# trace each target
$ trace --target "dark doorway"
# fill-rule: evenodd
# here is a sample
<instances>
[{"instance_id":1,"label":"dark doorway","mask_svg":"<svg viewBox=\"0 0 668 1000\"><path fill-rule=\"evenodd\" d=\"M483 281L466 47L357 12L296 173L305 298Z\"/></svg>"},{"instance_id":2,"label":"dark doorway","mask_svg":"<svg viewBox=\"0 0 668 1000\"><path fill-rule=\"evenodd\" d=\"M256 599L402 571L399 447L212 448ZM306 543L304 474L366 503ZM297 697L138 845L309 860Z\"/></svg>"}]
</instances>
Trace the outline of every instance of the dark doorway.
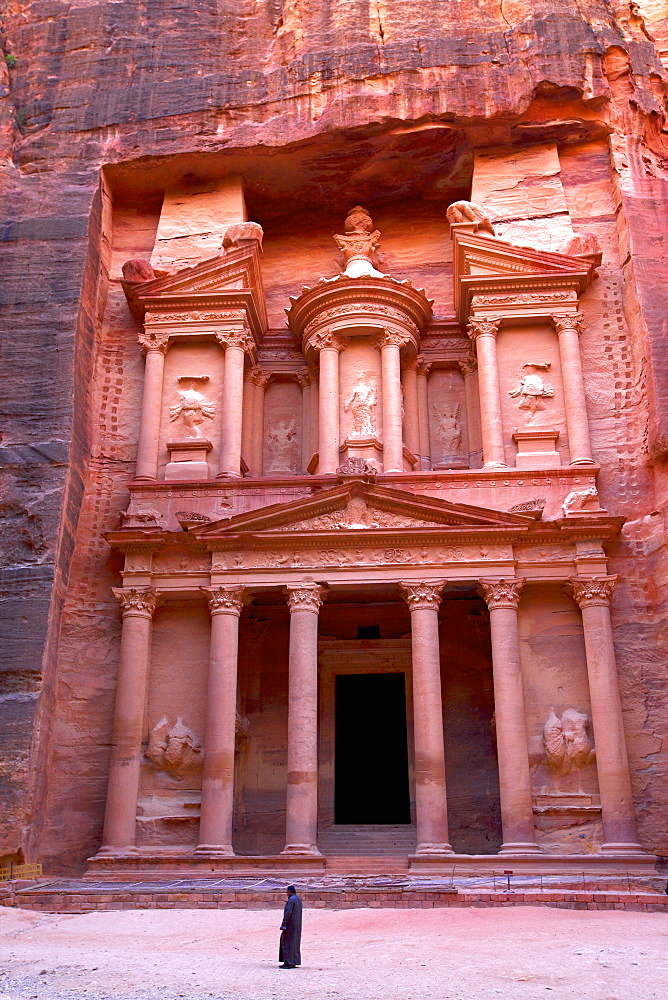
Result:
<instances>
[{"instance_id":1,"label":"dark doorway","mask_svg":"<svg viewBox=\"0 0 668 1000\"><path fill-rule=\"evenodd\" d=\"M405 679L404 673L374 674L337 675L336 680L335 774L335 824L410 824Z\"/></svg>"}]
</instances>

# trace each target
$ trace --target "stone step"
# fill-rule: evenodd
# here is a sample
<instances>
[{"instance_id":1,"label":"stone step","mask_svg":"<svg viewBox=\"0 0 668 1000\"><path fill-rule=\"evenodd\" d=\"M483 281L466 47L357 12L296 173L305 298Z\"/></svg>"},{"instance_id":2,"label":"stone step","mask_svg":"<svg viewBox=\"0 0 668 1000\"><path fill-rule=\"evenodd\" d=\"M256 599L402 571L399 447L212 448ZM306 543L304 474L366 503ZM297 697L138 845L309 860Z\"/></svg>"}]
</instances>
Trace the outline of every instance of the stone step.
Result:
<instances>
[{"instance_id":1,"label":"stone step","mask_svg":"<svg viewBox=\"0 0 668 1000\"><path fill-rule=\"evenodd\" d=\"M327 859L326 874L357 875L406 875L408 871L408 854L404 855L388 855L384 856L372 855L329 855Z\"/></svg>"},{"instance_id":2,"label":"stone step","mask_svg":"<svg viewBox=\"0 0 668 1000\"><path fill-rule=\"evenodd\" d=\"M343 855L366 856L391 856L409 855L415 852L416 845L416 830L412 825L396 826L349 825L339 824L320 830L318 837L319 850L328 857Z\"/></svg>"}]
</instances>

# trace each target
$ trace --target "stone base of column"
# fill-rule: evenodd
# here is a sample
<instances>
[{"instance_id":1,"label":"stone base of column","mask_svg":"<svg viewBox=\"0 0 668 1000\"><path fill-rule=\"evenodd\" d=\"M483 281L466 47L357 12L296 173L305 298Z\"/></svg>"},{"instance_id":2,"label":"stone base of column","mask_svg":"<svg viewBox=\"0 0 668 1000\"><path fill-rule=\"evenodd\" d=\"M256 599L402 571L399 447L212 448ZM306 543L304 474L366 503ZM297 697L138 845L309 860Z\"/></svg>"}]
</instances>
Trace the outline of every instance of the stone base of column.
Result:
<instances>
[{"instance_id":1,"label":"stone base of column","mask_svg":"<svg viewBox=\"0 0 668 1000\"><path fill-rule=\"evenodd\" d=\"M197 846L194 853L195 857L216 858L234 857L235 853L231 845L212 845L202 844Z\"/></svg>"},{"instance_id":2,"label":"stone base of column","mask_svg":"<svg viewBox=\"0 0 668 1000\"><path fill-rule=\"evenodd\" d=\"M498 462L487 462L483 464L483 469L487 470L498 469L506 469L510 467L504 463Z\"/></svg>"},{"instance_id":3,"label":"stone base of column","mask_svg":"<svg viewBox=\"0 0 668 1000\"><path fill-rule=\"evenodd\" d=\"M601 847L601 854L609 855L613 855L621 857L637 858L641 857L644 858L648 857L647 852L642 848L640 844L631 842L629 843L604 843Z\"/></svg>"},{"instance_id":4,"label":"stone base of column","mask_svg":"<svg viewBox=\"0 0 668 1000\"><path fill-rule=\"evenodd\" d=\"M298 844L290 844L285 847L280 856L307 857L323 857L316 845Z\"/></svg>"},{"instance_id":5,"label":"stone base of column","mask_svg":"<svg viewBox=\"0 0 668 1000\"><path fill-rule=\"evenodd\" d=\"M543 853L538 845L534 843L511 843L503 844L499 852L499 856L514 856L539 855Z\"/></svg>"},{"instance_id":6,"label":"stone base of column","mask_svg":"<svg viewBox=\"0 0 668 1000\"><path fill-rule=\"evenodd\" d=\"M127 846L123 847L103 845L93 857L92 860L101 859L117 859L121 860L130 857L135 857L139 855L139 849L135 846Z\"/></svg>"},{"instance_id":7,"label":"stone base of column","mask_svg":"<svg viewBox=\"0 0 668 1000\"><path fill-rule=\"evenodd\" d=\"M454 855L454 851L449 843L426 843L424 844L419 844L416 850L415 856L420 857L449 856Z\"/></svg>"}]
</instances>

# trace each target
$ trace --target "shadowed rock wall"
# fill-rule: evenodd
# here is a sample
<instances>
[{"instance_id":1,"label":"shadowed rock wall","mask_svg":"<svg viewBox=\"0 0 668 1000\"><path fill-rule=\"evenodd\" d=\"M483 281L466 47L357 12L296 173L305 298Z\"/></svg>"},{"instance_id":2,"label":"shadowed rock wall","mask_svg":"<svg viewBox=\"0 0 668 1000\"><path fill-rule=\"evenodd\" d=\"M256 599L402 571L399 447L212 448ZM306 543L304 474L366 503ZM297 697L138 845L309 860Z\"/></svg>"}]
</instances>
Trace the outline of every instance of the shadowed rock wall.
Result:
<instances>
[{"instance_id":1,"label":"shadowed rock wall","mask_svg":"<svg viewBox=\"0 0 668 1000\"><path fill-rule=\"evenodd\" d=\"M107 339L103 357L98 352L107 293L113 209L102 167L127 203L144 200L186 169L217 169L230 155L267 156L290 144L296 155L307 140L344 145L352 137L366 141L398 130L408 144L414 127L437 123L456 153L451 174L465 178L464 160L474 149L557 142L561 150L596 140L609 143L614 222L619 236L622 311L643 373L627 390L645 401L641 443L606 460L607 489L613 497L620 476L636 505L612 563L624 575L633 565L634 595L616 598L617 640L623 691L636 740L631 754L646 845L662 850L660 785L666 769L659 735L668 715L662 670L667 588L663 522L668 500L664 465L668 454L668 282L667 141L665 107L666 20L656 4L542 2L482 4L461 0L386 2L382 0L196 0L185 5L159 0L112 3L7 0L3 7L3 44L9 59L0 66L0 235L2 246L3 405L0 612L4 654L0 668L0 854L23 850L37 858L45 819L52 827L52 844L72 817L44 812L53 754L66 774L68 759L85 759L89 777L101 767L109 750L80 726L77 745L71 742L82 670L101 670L107 650L91 649L87 660L73 655L66 673L56 671L56 645L86 633L91 644L111 599L99 597L115 579L108 558L95 595L90 592L61 619L74 555L105 544L89 536L93 507L103 507L111 527L134 456L108 438L112 415L90 396L94 366L107 378L107 396L117 394L124 377L122 348ZM290 197L317 207L317 179L304 170ZM55 705L67 705L71 724L66 738L59 728ZM108 731L109 701L100 695L98 732ZM90 846L90 825L85 825L84 846L67 857L72 866ZM98 783L80 808L100 808ZM96 500L84 505L86 486L96 482Z\"/></svg>"}]
</instances>

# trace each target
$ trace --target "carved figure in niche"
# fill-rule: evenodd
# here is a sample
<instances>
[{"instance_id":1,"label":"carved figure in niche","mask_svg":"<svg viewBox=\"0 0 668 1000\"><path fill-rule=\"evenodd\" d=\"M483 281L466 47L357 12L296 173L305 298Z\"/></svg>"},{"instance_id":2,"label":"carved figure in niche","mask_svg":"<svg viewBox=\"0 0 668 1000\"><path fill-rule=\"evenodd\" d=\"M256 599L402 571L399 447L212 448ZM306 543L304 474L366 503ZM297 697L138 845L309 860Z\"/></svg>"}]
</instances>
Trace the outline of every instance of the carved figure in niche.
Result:
<instances>
[{"instance_id":1,"label":"carved figure in niche","mask_svg":"<svg viewBox=\"0 0 668 1000\"><path fill-rule=\"evenodd\" d=\"M345 412L350 412L353 420L353 437L374 436L376 432L375 412L377 403L377 395L375 387L367 382L360 382L354 389L351 395L345 404ZM363 373L369 379L373 378L367 373Z\"/></svg>"},{"instance_id":2,"label":"carved figure in niche","mask_svg":"<svg viewBox=\"0 0 668 1000\"><path fill-rule=\"evenodd\" d=\"M204 395L194 386L208 381L208 376L178 376L177 381L180 387L178 391L179 402L170 407L170 421L181 419L187 430L187 438L201 438L200 426L207 418L211 419L215 414L215 403L206 401Z\"/></svg>"},{"instance_id":3,"label":"carved figure in niche","mask_svg":"<svg viewBox=\"0 0 668 1000\"><path fill-rule=\"evenodd\" d=\"M494 236L495 232L491 221L482 207L474 203L463 200L452 203L449 207L446 212L447 221L451 224L471 223L476 225L476 229L486 231Z\"/></svg>"},{"instance_id":4,"label":"carved figure in niche","mask_svg":"<svg viewBox=\"0 0 668 1000\"><path fill-rule=\"evenodd\" d=\"M441 410L432 402L432 411L438 440L441 446L442 455L450 457L456 455L460 452L462 441L461 416L461 404L457 403L453 410Z\"/></svg>"},{"instance_id":5,"label":"carved figure in niche","mask_svg":"<svg viewBox=\"0 0 668 1000\"><path fill-rule=\"evenodd\" d=\"M575 770L585 767L594 761L595 755L593 745L587 733L588 716L573 709L566 709L560 720L552 709L544 726L543 739L546 762L551 772L558 777L564 776Z\"/></svg>"},{"instance_id":6,"label":"carved figure in niche","mask_svg":"<svg viewBox=\"0 0 668 1000\"><path fill-rule=\"evenodd\" d=\"M345 222L345 235L334 235L335 241L342 252L345 264L345 274L350 277L371 276L383 277L382 273L376 270L374 265L383 263L376 251L380 235L378 231L373 229L373 222L368 212L360 206L356 206L349 212Z\"/></svg>"},{"instance_id":7,"label":"carved figure in niche","mask_svg":"<svg viewBox=\"0 0 668 1000\"><path fill-rule=\"evenodd\" d=\"M376 467L362 458L356 457L347 457L337 469L337 474L341 476L350 477L349 476L365 478L376 475L377 471Z\"/></svg>"},{"instance_id":8,"label":"carved figure in niche","mask_svg":"<svg viewBox=\"0 0 668 1000\"><path fill-rule=\"evenodd\" d=\"M267 471L279 471L286 472L295 471L298 458L297 422L296 417L275 423L271 426L267 434L268 456Z\"/></svg>"},{"instance_id":9,"label":"carved figure in niche","mask_svg":"<svg viewBox=\"0 0 668 1000\"><path fill-rule=\"evenodd\" d=\"M549 371L551 365L548 361L544 363L527 364L522 366L525 373L521 379L518 387L509 391L510 398L517 398L520 409L529 411L528 424L533 423L537 412L545 409L545 399L554 397L554 389L543 381L539 371Z\"/></svg>"},{"instance_id":10,"label":"carved figure in niche","mask_svg":"<svg viewBox=\"0 0 668 1000\"><path fill-rule=\"evenodd\" d=\"M195 734L185 725L180 717L172 728L164 716L149 734L148 747L145 755L153 764L157 770L167 770L180 780L187 774L198 770L201 765L201 745Z\"/></svg>"},{"instance_id":11,"label":"carved figure in niche","mask_svg":"<svg viewBox=\"0 0 668 1000\"><path fill-rule=\"evenodd\" d=\"M590 487L582 490L575 490L568 494L562 505L562 509L565 516L572 514L592 512L600 512L599 496L595 487Z\"/></svg>"}]
</instances>

